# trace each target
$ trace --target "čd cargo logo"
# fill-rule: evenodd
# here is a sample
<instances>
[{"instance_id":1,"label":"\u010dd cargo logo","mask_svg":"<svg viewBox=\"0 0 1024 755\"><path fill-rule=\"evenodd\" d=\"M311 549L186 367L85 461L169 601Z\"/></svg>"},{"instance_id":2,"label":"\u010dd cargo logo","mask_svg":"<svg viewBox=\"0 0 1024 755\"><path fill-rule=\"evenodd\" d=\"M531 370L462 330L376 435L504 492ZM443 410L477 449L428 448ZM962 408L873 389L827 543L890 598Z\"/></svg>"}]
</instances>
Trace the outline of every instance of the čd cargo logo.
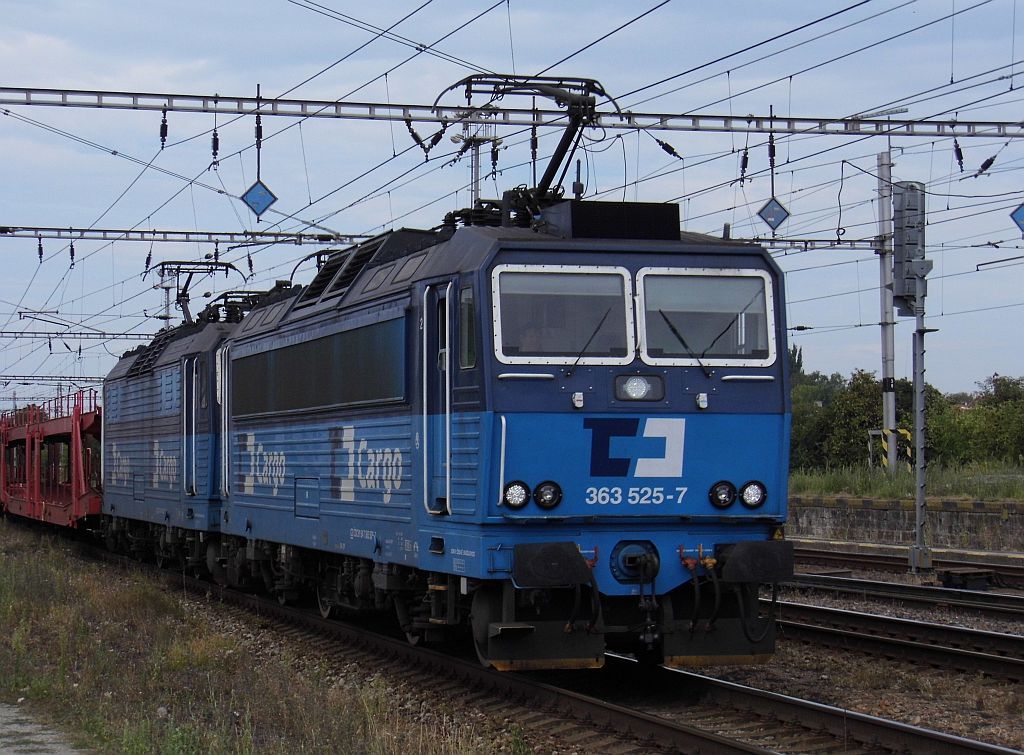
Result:
<instances>
[{"instance_id":1,"label":"\u010dd cargo logo","mask_svg":"<svg viewBox=\"0 0 1024 755\"><path fill-rule=\"evenodd\" d=\"M685 426L686 420L682 418L585 418L583 428L591 431L591 453L590 476L595 477L676 478L682 477L683 465Z\"/></svg>"}]
</instances>

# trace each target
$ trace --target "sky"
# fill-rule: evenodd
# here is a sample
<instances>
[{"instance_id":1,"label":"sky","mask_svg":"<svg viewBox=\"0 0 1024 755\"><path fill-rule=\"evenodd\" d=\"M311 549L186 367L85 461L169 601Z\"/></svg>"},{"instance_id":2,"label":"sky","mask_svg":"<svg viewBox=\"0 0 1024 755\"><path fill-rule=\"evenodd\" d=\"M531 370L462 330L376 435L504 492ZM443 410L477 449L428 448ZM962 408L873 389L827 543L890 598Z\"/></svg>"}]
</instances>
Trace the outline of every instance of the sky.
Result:
<instances>
[{"instance_id":1,"label":"sky","mask_svg":"<svg viewBox=\"0 0 1024 755\"><path fill-rule=\"evenodd\" d=\"M144 3L107 0L5 0L0 50L0 87L252 96L430 105L448 86L477 71L597 78L622 109L649 113L836 118L906 107L892 118L965 122L1021 122L1024 3L1011 0L848 0L837 2L578 2L418 0L382 3L298 0ZM944 392L972 391L988 375L1024 376L1024 312L1022 235L1009 213L1023 202L1024 141L961 127L962 173L951 137L778 135L773 182L765 134L592 129L579 156L585 199L678 202L686 231L746 238L773 236L756 212L774 195L792 215L777 230L778 239L869 240L878 233L878 154L890 149L893 181L919 181L927 187L929 281L926 380ZM397 227L429 228L469 202L469 158L458 159L454 125L426 158L403 123L264 116L259 176L279 199L259 220L238 198L257 178L254 118L170 111L166 144L160 148L160 112L5 105L0 107L0 226L236 232L247 230L307 232L318 226L343 234L374 234ZM153 334L163 326L164 293L146 262L202 259L214 250L207 244L76 241L73 267L67 241L44 239L41 264L36 240L0 237L0 407L53 395L57 388L26 376L86 379L105 374L133 341L84 339L77 332ZM805 370L827 373L880 372L879 262L869 249L806 250L782 245L774 252L786 278L790 342L803 348ZM306 284L315 273L309 245L284 244L217 251L241 271L194 284L194 310L203 296L242 288L265 290L282 278ZM528 135L500 126L497 170L481 183L485 198L531 181ZM899 318L895 333L896 378L911 378L913 318ZM540 157L550 155L560 133L554 128L541 130ZM509 96L498 105L527 108L530 100ZM219 161L213 162L210 133L218 128ZM53 339L25 337L30 332L67 332ZM450 91L441 103L461 105L463 95ZM421 122L414 129L428 138L437 128Z\"/></svg>"}]
</instances>

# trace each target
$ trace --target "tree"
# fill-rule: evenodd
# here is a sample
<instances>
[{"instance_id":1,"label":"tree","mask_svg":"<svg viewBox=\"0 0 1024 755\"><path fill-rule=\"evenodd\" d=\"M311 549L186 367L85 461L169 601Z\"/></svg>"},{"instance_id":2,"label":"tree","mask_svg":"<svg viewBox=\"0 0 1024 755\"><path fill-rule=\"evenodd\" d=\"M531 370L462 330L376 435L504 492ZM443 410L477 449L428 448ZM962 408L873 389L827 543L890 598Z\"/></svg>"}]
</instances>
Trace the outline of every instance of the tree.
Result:
<instances>
[{"instance_id":1,"label":"tree","mask_svg":"<svg viewBox=\"0 0 1024 755\"><path fill-rule=\"evenodd\" d=\"M847 380L837 373L827 376L820 372L804 373L803 350L793 345L788 351L791 379L792 430L791 435L791 468L803 469L866 465L869 431L881 429L881 385L872 372L857 370ZM979 390L974 394L943 394L931 385L924 386L927 415L926 454L931 463L953 466L982 462L1006 462L1024 465L1024 378L993 375L977 383ZM912 381L901 379L895 382L898 427L913 432L914 421Z\"/></svg>"},{"instance_id":2,"label":"tree","mask_svg":"<svg viewBox=\"0 0 1024 755\"><path fill-rule=\"evenodd\" d=\"M996 372L990 377L986 378L977 384L980 390L978 396L978 403L985 405L997 405L1024 400L1024 378L1016 378L1001 376Z\"/></svg>"},{"instance_id":3,"label":"tree","mask_svg":"<svg viewBox=\"0 0 1024 755\"><path fill-rule=\"evenodd\" d=\"M944 466L961 466L973 461L972 442L974 431L971 410L963 409L968 403L963 394L952 394L944 395L932 386L926 384L926 406L927 416L926 439L926 452L929 462ZM913 417L909 412L904 421L908 430L913 430Z\"/></svg>"},{"instance_id":4,"label":"tree","mask_svg":"<svg viewBox=\"0 0 1024 755\"><path fill-rule=\"evenodd\" d=\"M801 347L795 345L791 345L788 352L791 380L795 382L804 377L803 366L803 355Z\"/></svg>"},{"instance_id":5,"label":"tree","mask_svg":"<svg viewBox=\"0 0 1024 755\"><path fill-rule=\"evenodd\" d=\"M827 432L823 444L826 464L830 466L849 466L866 464L868 439L869 431L881 428L881 385L872 372L858 370L853 373L844 390L838 393L828 407L826 412Z\"/></svg>"},{"instance_id":6,"label":"tree","mask_svg":"<svg viewBox=\"0 0 1024 755\"><path fill-rule=\"evenodd\" d=\"M974 405L966 414L965 422L969 424L969 433L972 461L995 461L1017 463L1024 461L1024 379L994 375L978 383L979 391Z\"/></svg>"},{"instance_id":7,"label":"tree","mask_svg":"<svg viewBox=\"0 0 1024 755\"><path fill-rule=\"evenodd\" d=\"M791 444L791 468L808 469L824 466L826 462L823 449L824 439L827 431L826 408L838 393L845 388L845 381L839 373L827 375L817 371L807 374L803 372L803 356L800 347L792 346L789 351L791 386L792 421Z\"/></svg>"}]
</instances>

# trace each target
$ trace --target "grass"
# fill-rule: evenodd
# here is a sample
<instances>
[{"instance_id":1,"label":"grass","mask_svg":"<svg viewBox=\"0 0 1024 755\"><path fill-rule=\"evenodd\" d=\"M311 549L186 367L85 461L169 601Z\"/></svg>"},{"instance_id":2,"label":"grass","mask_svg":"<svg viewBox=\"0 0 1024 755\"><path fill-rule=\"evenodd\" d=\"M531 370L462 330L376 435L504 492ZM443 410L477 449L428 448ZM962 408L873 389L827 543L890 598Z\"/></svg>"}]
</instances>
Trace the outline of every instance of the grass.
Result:
<instances>
[{"instance_id":1,"label":"grass","mask_svg":"<svg viewBox=\"0 0 1024 755\"><path fill-rule=\"evenodd\" d=\"M522 752L521 732L482 738L465 722L443 712L443 704L410 715L409 704L380 682L340 681L331 676L331 670L308 658L290 657L287 648L269 655L259 641L210 626L207 613L131 574L84 562L70 554L65 543L0 519L0 700L12 703L21 698L34 714L73 734L74 743L100 752L175 755L198 753L280 753L335 752L380 754L416 753Z\"/></svg>"},{"instance_id":2,"label":"grass","mask_svg":"<svg viewBox=\"0 0 1024 755\"><path fill-rule=\"evenodd\" d=\"M839 495L891 499L914 499L915 472L902 467L892 474L882 468L846 467L841 468L807 471L795 470L789 476L789 491L791 495ZM978 500L1024 500L1024 468L992 464L953 468L928 467L926 481L926 494L930 497Z\"/></svg>"}]
</instances>

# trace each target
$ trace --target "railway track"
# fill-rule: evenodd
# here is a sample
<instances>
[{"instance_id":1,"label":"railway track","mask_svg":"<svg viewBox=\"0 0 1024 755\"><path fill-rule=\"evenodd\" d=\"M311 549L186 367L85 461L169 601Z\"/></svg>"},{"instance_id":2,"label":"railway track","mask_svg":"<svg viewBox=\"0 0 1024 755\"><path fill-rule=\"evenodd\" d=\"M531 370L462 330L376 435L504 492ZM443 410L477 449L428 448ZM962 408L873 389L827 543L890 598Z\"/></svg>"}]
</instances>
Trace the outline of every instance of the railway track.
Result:
<instances>
[{"instance_id":1,"label":"railway track","mask_svg":"<svg viewBox=\"0 0 1024 755\"><path fill-rule=\"evenodd\" d=\"M204 582L174 574L166 581L175 588L210 593L227 604L258 615L288 637L312 644L328 658L349 662L355 660L370 668L393 672L406 683L445 697L449 702L463 700L477 707L503 709L505 716L527 728L557 733L560 738L570 739L592 751L624 754L650 752L764 753L769 751L698 727L681 724L517 674L499 673L484 668L474 659L463 658L410 644L403 640L341 621L322 618L312 611L278 604L264 597L210 585Z\"/></svg>"},{"instance_id":2,"label":"railway track","mask_svg":"<svg viewBox=\"0 0 1024 755\"><path fill-rule=\"evenodd\" d=\"M699 687L703 691L704 705L726 705L746 712L747 716L759 716L769 727L773 721L794 724L808 730L830 735L834 742L821 742L813 752L899 752L960 753L988 752L1011 753L1016 751L847 710L785 696L687 672L663 669L685 683ZM780 738L776 752L799 752L785 748L784 738Z\"/></svg>"},{"instance_id":3,"label":"railway track","mask_svg":"<svg viewBox=\"0 0 1024 755\"><path fill-rule=\"evenodd\" d=\"M781 619L779 624L783 637L841 648L862 651L873 655L971 673L981 673L991 677L1013 681L1024 681L1024 637L854 611L783 601L779 605Z\"/></svg>"},{"instance_id":4,"label":"railway track","mask_svg":"<svg viewBox=\"0 0 1024 755\"><path fill-rule=\"evenodd\" d=\"M907 555L875 553L867 554L844 551L836 551L799 546L795 548L795 557L799 563L809 563L867 570L906 573L908 566ZM1002 586L1014 588L1024 588L1024 565L1001 563L993 563L943 558L933 555L932 562L935 569L984 569L994 572Z\"/></svg>"},{"instance_id":5,"label":"railway track","mask_svg":"<svg viewBox=\"0 0 1024 755\"><path fill-rule=\"evenodd\" d=\"M1024 620L1024 595L995 592L984 592L862 579L828 575L798 574L784 586L805 590L809 589L859 597L895 601L905 604L929 607L947 607L998 618Z\"/></svg>"},{"instance_id":6,"label":"railway track","mask_svg":"<svg viewBox=\"0 0 1024 755\"><path fill-rule=\"evenodd\" d=\"M1013 750L808 701L799 700L687 672L642 668L630 659L610 655L602 671L523 675L492 672L475 661L444 654L339 621L324 620L314 612L280 605L274 600L209 585L205 582L186 580L184 589L213 594L224 602L255 612L294 637L298 630L327 655L351 660L355 652L368 667L392 669L408 682L456 701L465 700L480 708L501 709L505 716L541 733L553 732L589 751L626 753L655 752L746 753L863 752L1009 753ZM666 689L662 703L647 709L660 711L659 716L591 693L594 687L618 690ZM182 590L182 575L168 576L168 583Z\"/></svg>"},{"instance_id":7,"label":"railway track","mask_svg":"<svg viewBox=\"0 0 1024 755\"><path fill-rule=\"evenodd\" d=\"M79 541L81 555L158 575L170 590L223 603L224 610L251 617L254 613L264 626L321 654L325 660L356 664L388 674L410 686L444 698L446 706L457 710L473 706L545 735L553 735L581 750L622 754L661 752L739 753L815 753L840 751L849 753L923 752L938 753L1011 753L1015 750L678 670L642 667L631 659L610 655L603 671L563 673L561 680L549 681L544 674L523 675L492 672L475 661L411 645L400 639L335 620L323 620L315 610L283 606L273 599L228 589L116 555ZM614 699L624 695L645 707L643 711ZM649 700L650 691L657 690L658 700Z\"/></svg>"}]
</instances>

